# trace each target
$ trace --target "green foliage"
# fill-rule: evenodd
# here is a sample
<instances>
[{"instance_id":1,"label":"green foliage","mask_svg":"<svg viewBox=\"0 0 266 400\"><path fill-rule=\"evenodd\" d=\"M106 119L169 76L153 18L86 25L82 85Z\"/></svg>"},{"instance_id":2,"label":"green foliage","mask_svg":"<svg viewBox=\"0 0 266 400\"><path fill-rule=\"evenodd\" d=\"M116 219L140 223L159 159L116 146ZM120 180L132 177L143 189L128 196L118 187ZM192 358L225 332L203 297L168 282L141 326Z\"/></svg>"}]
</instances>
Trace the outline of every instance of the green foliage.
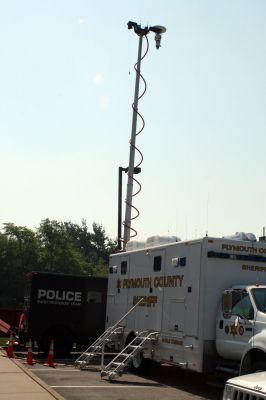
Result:
<instances>
[{"instance_id":1,"label":"green foliage","mask_svg":"<svg viewBox=\"0 0 266 400\"><path fill-rule=\"evenodd\" d=\"M28 272L38 264L39 256L39 245L38 240L35 236L34 232L24 227L18 227L11 223L6 223L4 226L4 234L0 233L0 307L4 308L7 303L12 307L15 307L23 301L25 276L27 272Z\"/></svg>"},{"instance_id":2,"label":"green foliage","mask_svg":"<svg viewBox=\"0 0 266 400\"><path fill-rule=\"evenodd\" d=\"M37 231L37 236L41 245L40 248L40 270L52 272L71 273L81 273L85 270L86 264L83 255L79 251L71 237L69 236L64 228L64 224L46 219L40 225Z\"/></svg>"},{"instance_id":3,"label":"green foliage","mask_svg":"<svg viewBox=\"0 0 266 400\"><path fill-rule=\"evenodd\" d=\"M93 223L93 231L89 232L85 219L80 226L71 222L61 222L47 219L42 221L39 227L34 231L25 227L17 226L12 223L4 223L3 233L0 232L0 308L22 307L23 302L26 274L31 271L41 271L91 275L92 276L107 276L109 254L115 251L116 243L107 236L103 227L97 223Z\"/></svg>"}]
</instances>

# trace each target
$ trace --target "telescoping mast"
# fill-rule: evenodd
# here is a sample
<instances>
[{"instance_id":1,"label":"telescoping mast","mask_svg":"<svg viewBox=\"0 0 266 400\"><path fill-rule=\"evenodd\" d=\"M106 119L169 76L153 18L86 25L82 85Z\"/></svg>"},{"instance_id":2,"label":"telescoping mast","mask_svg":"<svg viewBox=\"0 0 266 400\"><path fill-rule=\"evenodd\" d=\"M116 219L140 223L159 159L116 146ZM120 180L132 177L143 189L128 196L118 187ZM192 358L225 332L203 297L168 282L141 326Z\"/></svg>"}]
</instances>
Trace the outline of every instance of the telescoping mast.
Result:
<instances>
[{"instance_id":1,"label":"telescoping mast","mask_svg":"<svg viewBox=\"0 0 266 400\"><path fill-rule=\"evenodd\" d=\"M134 29L134 32L139 36L138 55L137 63L135 65L136 74L135 87L134 102L132 106L133 110L131 135L130 146L129 165L127 175L128 173L127 191L125 203L126 203L125 212L125 219L123 223L124 227L124 232L122 241L123 243L123 250L125 250L127 242L133 237L137 235L137 233L131 226L131 221L139 216L139 212L132 204L132 197L136 195L140 190L133 194L133 181L139 184L140 189L141 188L140 184L133 176L136 169L141 163L143 158L141 152L135 147L136 137L144 128L144 121L138 111L138 101L144 94L146 90L146 83L141 74L141 62L147 53L148 49L148 40L147 35L151 32L155 33L156 48L160 49L161 35L162 33L166 32L166 28L158 25L143 28L135 22L129 21L128 24L128 29ZM137 150L141 156L141 162L136 166L134 166L135 160L135 151ZM139 97L139 88L140 78L143 79L145 86L143 93ZM140 131L137 133L137 119L138 115L142 119L143 125ZM142 57L142 46L143 38L146 38L147 42L147 49ZM132 218L131 213L133 208L138 214ZM130 234L131 230L133 233L132 237Z\"/></svg>"}]
</instances>

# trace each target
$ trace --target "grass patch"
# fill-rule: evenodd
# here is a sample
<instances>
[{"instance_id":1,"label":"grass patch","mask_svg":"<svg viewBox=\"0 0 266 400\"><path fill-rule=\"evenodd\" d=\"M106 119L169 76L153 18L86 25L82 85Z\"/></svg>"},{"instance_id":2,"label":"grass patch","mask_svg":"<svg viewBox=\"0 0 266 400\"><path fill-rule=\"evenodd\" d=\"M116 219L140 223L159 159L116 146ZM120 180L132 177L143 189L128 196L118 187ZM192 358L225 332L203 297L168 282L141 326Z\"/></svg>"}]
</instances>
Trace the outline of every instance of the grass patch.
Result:
<instances>
[{"instance_id":1,"label":"grass patch","mask_svg":"<svg viewBox=\"0 0 266 400\"><path fill-rule=\"evenodd\" d=\"M0 337L0 346L5 346L7 341L8 341L8 338L6 337Z\"/></svg>"}]
</instances>

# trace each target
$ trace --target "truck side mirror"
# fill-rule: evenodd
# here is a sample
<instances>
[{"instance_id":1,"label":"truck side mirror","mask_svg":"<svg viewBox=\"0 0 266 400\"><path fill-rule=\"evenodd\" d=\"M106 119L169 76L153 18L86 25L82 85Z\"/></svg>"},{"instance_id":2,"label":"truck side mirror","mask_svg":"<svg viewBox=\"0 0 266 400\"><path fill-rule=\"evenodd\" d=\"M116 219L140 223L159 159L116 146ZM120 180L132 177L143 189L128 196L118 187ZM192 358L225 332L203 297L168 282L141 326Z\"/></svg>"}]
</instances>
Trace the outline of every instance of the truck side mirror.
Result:
<instances>
[{"instance_id":1,"label":"truck side mirror","mask_svg":"<svg viewBox=\"0 0 266 400\"><path fill-rule=\"evenodd\" d=\"M229 318L231 317L232 313L232 292L230 291L224 291L222 297L222 310L224 318L228 319Z\"/></svg>"}]
</instances>

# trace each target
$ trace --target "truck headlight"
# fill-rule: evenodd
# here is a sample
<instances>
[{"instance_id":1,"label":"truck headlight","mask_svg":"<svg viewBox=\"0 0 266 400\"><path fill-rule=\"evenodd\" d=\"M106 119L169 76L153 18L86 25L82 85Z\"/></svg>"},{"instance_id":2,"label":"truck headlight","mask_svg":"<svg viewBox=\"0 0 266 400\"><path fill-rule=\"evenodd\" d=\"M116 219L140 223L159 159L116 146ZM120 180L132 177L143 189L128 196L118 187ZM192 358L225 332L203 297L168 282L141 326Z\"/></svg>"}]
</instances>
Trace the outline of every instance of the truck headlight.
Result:
<instances>
[{"instance_id":1,"label":"truck headlight","mask_svg":"<svg viewBox=\"0 0 266 400\"><path fill-rule=\"evenodd\" d=\"M233 389L232 386L228 385L225 385L223 396L223 400L231 400L232 398Z\"/></svg>"}]
</instances>

